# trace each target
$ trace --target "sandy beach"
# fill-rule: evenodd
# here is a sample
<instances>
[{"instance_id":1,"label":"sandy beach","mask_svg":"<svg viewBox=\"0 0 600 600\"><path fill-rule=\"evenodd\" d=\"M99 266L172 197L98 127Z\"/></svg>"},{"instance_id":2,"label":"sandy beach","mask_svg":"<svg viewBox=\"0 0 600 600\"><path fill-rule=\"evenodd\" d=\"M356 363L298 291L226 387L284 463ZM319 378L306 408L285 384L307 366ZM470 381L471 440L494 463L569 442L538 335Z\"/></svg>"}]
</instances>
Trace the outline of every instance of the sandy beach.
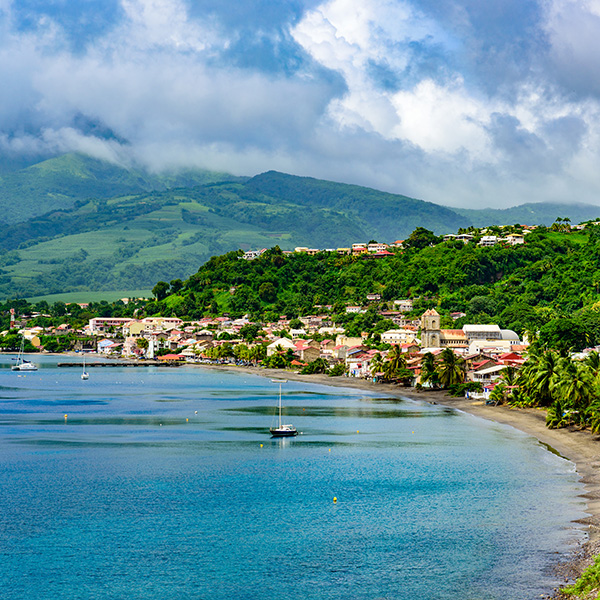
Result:
<instances>
[{"instance_id":1,"label":"sandy beach","mask_svg":"<svg viewBox=\"0 0 600 600\"><path fill-rule=\"evenodd\" d=\"M294 372L271 369L201 365L210 368L229 369L275 379L284 379L331 386L363 389L367 391L439 404L459 410L481 418L511 426L536 438L566 459L574 463L585 489L583 496L587 504L588 517L578 522L583 525L588 536L588 541L573 556L573 561L559 567L559 571L566 581L572 582L590 562L593 555L600 553L600 435L591 434L589 430L579 430L575 428L568 428L557 430L548 429L545 424L546 410L536 409L519 409L506 406L486 406L484 402L452 397L442 391L423 391L419 392L414 389L392 384L378 384L367 380L345 377L329 377L325 375L304 375ZM558 593L555 598L564 597Z\"/></svg>"}]
</instances>

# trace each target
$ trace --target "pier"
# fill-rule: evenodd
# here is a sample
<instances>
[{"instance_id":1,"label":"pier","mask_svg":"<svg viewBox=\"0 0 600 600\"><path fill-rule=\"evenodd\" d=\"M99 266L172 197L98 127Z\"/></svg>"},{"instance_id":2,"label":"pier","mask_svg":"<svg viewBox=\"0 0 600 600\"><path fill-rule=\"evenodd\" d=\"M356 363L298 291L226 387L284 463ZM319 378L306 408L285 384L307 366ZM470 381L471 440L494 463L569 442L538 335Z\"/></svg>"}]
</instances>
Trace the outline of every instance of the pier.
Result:
<instances>
[{"instance_id":1,"label":"pier","mask_svg":"<svg viewBox=\"0 0 600 600\"><path fill-rule=\"evenodd\" d=\"M152 366L163 367L177 367L181 365L181 362L173 361L165 361L148 360L144 361L135 361L95 362L85 362L85 368L108 367L148 367ZM84 363L82 362L59 362L56 366L66 368L73 367L84 368Z\"/></svg>"}]
</instances>

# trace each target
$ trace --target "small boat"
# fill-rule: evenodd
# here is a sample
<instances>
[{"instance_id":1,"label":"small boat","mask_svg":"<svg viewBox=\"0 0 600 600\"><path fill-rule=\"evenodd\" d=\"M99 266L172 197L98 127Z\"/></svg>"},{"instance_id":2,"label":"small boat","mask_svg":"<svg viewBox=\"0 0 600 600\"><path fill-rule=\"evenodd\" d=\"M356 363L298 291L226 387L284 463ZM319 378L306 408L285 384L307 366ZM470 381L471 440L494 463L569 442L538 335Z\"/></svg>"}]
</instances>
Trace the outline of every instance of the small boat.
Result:
<instances>
[{"instance_id":1,"label":"small boat","mask_svg":"<svg viewBox=\"0 0 600 600\"><path fill-rule=\"evenodd\" d=\"M38 369L37 365L23 358L24 350L24 342L26 338L22 337L20 349L16 360L16 364L11 367L11 371L37 371Z\"/></svg>"},{"instance_id":2,"label":"small boat","mask_svg":"<svg viewBox=\"0 0 600 600\"><path fill-rule=\"evenodd\" d=\"M279 401L278 405L279 411L279 416L278 427L270 427L270 432L272 437L292 437L297 435L298 433L296 429L293 425L289 424L282 424L282 397L281 388L283 381L279 381L271 380L275 383L279 383Z\"/></svg>"},{"instance_id":3,"label":"small boat","mask_svg":"<svg viewBox=\"0 0 600 600\"><path fill-rule=\"evenodd\" d=\"M81 379L84 380L90 379L89 378L89 373L86 372L85 367L85 355L83 358L83 371L81 375Z\"/></svg>"}]
</instances>

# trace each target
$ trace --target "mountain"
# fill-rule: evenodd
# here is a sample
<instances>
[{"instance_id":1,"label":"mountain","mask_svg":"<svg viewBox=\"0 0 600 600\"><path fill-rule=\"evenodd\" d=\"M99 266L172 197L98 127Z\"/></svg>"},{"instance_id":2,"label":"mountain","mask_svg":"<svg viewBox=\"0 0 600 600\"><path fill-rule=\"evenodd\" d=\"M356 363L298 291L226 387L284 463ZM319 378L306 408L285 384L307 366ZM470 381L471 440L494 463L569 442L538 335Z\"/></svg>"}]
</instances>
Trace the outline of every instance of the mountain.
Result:
<instances>
[{"instance_id":1,"label":"mountain","mask_svg":"<svg viewBox=\"0 0 600 600\"><path fill-rule=\"evenodd\" d=\"M573 222L597 217L597 208L583 205L526 205L512 209L472 211L450 209L433 203L353 185L296 176L271 171L249 178L202 170L156 174L125 168L79 154L69 154L0 175L0 206L5 223L0 238L0 297L28 297L51 293L93 291L126 291L152 288L157 281L190 277L209 257L232 250L280 246L283 250L301 246L332 248L373 240L390 242L407 237L419 225L440 234L451 233L473 224L490 225L496 223L550 223L557 217L570 217Z\"/></svg>"},{"instance_id":2,"label":"mountain","mask_svg":"<svg viewBox=\"0 0 600 600\"><path fill-rule=\"evenodd\" d=\"M295 176L270 171L252 178L246 183L245 188L274 198L281 198L307 208L321 208L339 212L350 216L360 226L366 237L389 241L406 238L417 226L423 226L437 233L455 232L458 228L468 226L470 221L448 208L428 202L359 186ZM345 243L340 239L341 246Z\"/></svg>"},{"instance_id":3,"label":"mountain","mask_svg":"<svg viewBox=\"0 0 600 600\"><path fill-rule=\"evenodd\" d=\"M203 170L185 171L175 174L156 175L137 169L129 169L104 161L76 153L72 153L55 158L49 159L22 169L6 173L0 176L0 205L2 212L0 220L9 223L21 222L57 209L71 208L77 200L93 198L110 198L184 186L195 186L217 181L232 181L245 180L228 174Z\"/></svg>"},{"instance_id":4,"label":"mountain","mask_svg":"<svg viewBox=\"0 0 600 600\"><path fill-rule=\"evenodd\" d=\"M457 213L465 217L476 227L482 227L490 225L512 225L517 223L531 225L550 225L558 218L569 218L571 222L575 224L585 221L600 219L600 206L584 204L549 203L529 203L506 209L452 209Z\"/></svg>"}]
</instances>

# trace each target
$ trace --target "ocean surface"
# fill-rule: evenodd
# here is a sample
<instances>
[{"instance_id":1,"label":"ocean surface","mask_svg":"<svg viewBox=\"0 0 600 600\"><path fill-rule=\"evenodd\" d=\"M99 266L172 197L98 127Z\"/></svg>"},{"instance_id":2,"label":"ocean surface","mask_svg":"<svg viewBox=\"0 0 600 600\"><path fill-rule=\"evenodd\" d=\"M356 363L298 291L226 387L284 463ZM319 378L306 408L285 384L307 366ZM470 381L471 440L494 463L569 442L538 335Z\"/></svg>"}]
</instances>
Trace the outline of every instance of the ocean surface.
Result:
<instances>
[{"instance_id":1,"label":"ocean surface","mask_svg":"<svg viewBox=\"0 0 600 600\"><path fill-rule=\"evenodd\" d=\"M271 439L267 431L275 421L279 385L263 377L198 367L164 368L89 368L90 380L81 381L79 368L57 368L57 357L34 357L41 369L33 373L12 373L10 356L0 356L0 595L3 600L181 599L296 599L525 600L537 598L557 584L551 569L584 535L572 521L583 516L582 488L572 464L518 431L436 405L390 398L349 389L288 382L282 387L285 419L303 433L294 439Z\"/></svg>"}]
</instances>

